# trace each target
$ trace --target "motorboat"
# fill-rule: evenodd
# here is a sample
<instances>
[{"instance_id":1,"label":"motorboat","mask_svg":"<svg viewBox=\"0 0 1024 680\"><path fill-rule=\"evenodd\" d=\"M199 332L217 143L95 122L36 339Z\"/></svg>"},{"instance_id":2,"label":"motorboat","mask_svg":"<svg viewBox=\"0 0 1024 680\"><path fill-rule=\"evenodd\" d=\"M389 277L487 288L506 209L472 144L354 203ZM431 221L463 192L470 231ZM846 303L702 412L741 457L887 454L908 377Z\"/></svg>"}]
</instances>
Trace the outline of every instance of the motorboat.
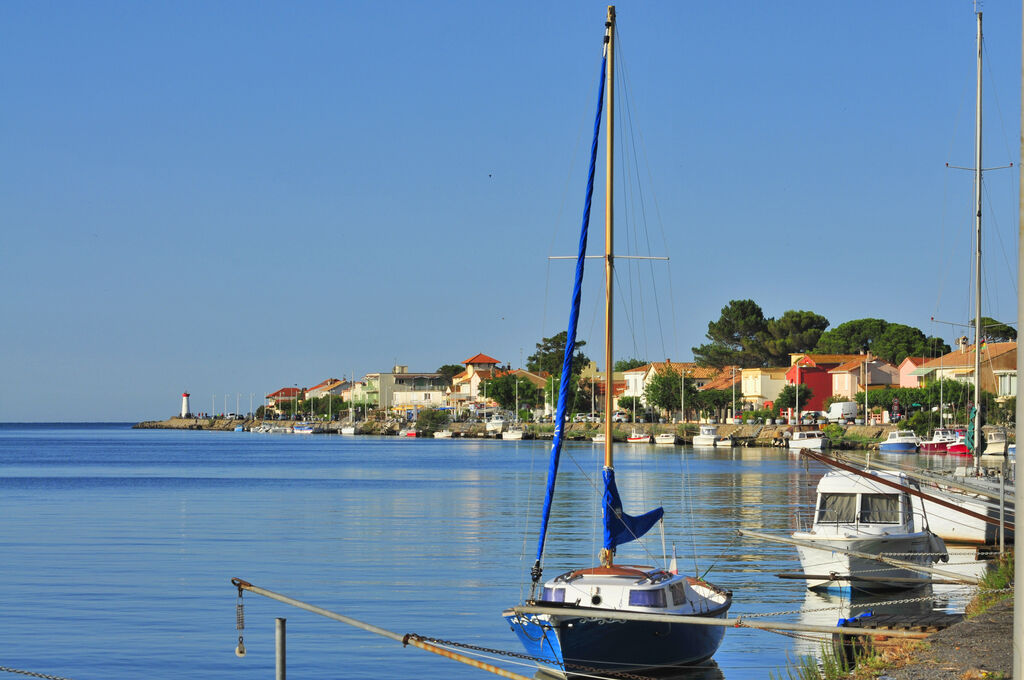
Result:
<instances>
[{"instance_id":1,"label":"motorboat","mask_svg":"<svg viewBox=\"0 0 1024 680\"><path fill-rule=\"evenodd\" d=\"M714 445L716 447L723 447L728 448L733 447L734 441L731 435L720 436L715 438Z\"/></svg>"},{"instance_id":2,"label":"motorboat","mask_svg":"<svg viewBox=\"0 0 1024 680\"><path fill-rule=\"evenodd\" d=\"M591 438L594 443L602 444L606 441L606 437L604 433L598 433Z\"/></svg>"},{"instance_id":3,"label":"motorboat","mask_svg":"<svg viewBox=\"0 0 1024 680\"><path fill-rule=\"evenodd\" d=\"M522 427L515 427L513 428L502 432L500 437L504 440L510 440L514 441L523 440L525 432Z\"/></svg>"},{"instance_id":4,"label":"motorboat","mask_svg":"<svg viewBox=\"0 0 1024 680\"><path fill-rule=\"evenodd\" d=\"M413 438L418 437L418 431L414 428L402 428L399 432L399 437L409 437Z\"/></svg>"},{"instance_id":5,"label":"motorboat","mask_svg":"<svg viewBox=\"0 0 1024 680\"><path fill-rule=\"evenodd\" d=\"M443 430L438 430L433 433L433 437L439 439L443 439L452 438L453 434L451 430L445 429L441 429Z\"/></svg>"},{"instance_id":6,"label":"motorboat","mask_svg":"<svg viewBox=\"0 0 1024 680\"><path fill-rule=\"evenodd\" d=\"M499 433L502 432L507 422L503 416L499 415L494 415L486 421L486 432L495 432Z\"/></svg>"},{"instance_id":7,"label":"motorboat","mask_svg":"<svg viewBox=\"0 0 1024 680\"><path fill-rule=\"evenodd\" d=\"M356 435L356 427L353 423L353 425L348 425L342 426L340 430L340 434L345 435Z\"/></svg>"},{"instance_id":8,"label":"motorboat","mask_svg":"<svg viewBox=\"0 0 1024 680\"><path fill-rule=\"evenodd\" d=\"M652 438L650 433L634 430L627 436L627 442L632 443L651 443Z\"/></svg>"},{"instance_id":9,"label":"motorboat","mask_svg":"<svg viewBox=\"0 0 1024 680\"><path fill-rule=\"evenodd\" d=\"M789 450L809 449L819 451L826 449L829 445L829 441L822 431L818 430L813 430L803 431L799 430L793 432L789 442Z\"/></svg>"},{"instance_id":10,"label":"motorboat","mask_svg":"<svg viewBox=\"0 0 1024 680\"><path fill-rule=\"evenodd\" d=\"M713 425L700 425L699 434L695 435L692 443L694 447L713 447L718 437L717 430L717 426Z\"/></svg>"},{"instance_id":11,"label":"motorboat","mask_svg":"<svg viewBox=\"0 0 1024 680\"><path fill-rule=\"evenodd\" d=\"M966 440L966 433L959 429L956 433L956 437L955 441L947 445L946 450L947 454L968 456L972 455L968 447Z\"/></svg>"},{"instance_id":12,"label":"motorboat","mask_svg":"<svg viewBox=\"0 0 1024 680\"><path fill-rule=\"evenodd\" d=\"M1007 450L1007 437L1005 429L1001 428L997 428L988 432L985 436L986 444L983 455L1001 456L1005 454Z\"/></svg>"},{"instance_id":13,"label":"motorboat","mask_svg":"<svg viewBox=\"0 0 1024 680\"><path fill-rule=\"evenodd\" d=\"M917 451L920 441L916 434L911 430L895 430L890 432L887 438L879 444L879 451L883 453L912 453Z\"/></svg>"},{"instance_id":14,"label":"motorboat","mask_svg":"<svg viewBox=\"0 0 1024 680\"><path fill-rule=\"evenodd\" d=\"M655 445L674 445L679 442L679 438L677 434L670 432L655 434Z\"/></svg>"},{"instance_id":15,"label":"motorboat","mask_svg":"<svg viewBox=\"0 0 1024 680\"><path fill-rule=\"evenodd\" d=\"M315 429L313 425L308 423L296 423L292 429L293 433L298 434L313 434Z\"/></svg>"},{"instance_id":16,"label":"motorboat","mask_svg":"<svg viewBox=\"0 0 1024 680\"><path fill-rule=\"evenodd\" d=\"M920 442L920 450L923 452L939 454L945 454L948 445L956 441L956 432L949 428L935 428L931 440Z\"/></svg>"},{"instance_id":17,"label":"motorboat","mask_svg":"<svg viewBox=\"0 0 1024 680\"><path fill-rule=\"evenodd\" d=\"M918 528L910 493L879 482L883 480L907 487L912 483L904 473L872 471L861 474L847 471L834 471L826 474L819 480L813 525L809 531L797 531L791 536L802 543L797 546L808 588L873 591L907 588L922 584L929 574L911 568L886 564L878 560L847 554L836 550L853 551L878 557L888 557L916 565L929 566L940 560L948 559L945 543L925 526Z\"/></svg>"}]
</instances>

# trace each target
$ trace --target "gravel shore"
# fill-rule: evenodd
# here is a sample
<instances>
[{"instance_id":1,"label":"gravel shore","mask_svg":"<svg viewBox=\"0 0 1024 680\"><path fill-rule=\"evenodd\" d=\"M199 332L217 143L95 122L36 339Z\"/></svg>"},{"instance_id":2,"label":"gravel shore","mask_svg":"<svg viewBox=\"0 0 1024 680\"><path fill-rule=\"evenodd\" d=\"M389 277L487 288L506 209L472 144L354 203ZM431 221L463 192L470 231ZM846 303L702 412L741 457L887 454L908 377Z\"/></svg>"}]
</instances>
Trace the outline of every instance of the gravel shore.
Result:
<instances>
[{"instance_id":1,"label":"gravel shore","mask_svg":"<svg viewBox=\"0 0 1024 680\"><path fill-rule=\"evenodd\" d=\"M1013 602L1011 598L994 606L983 614L950 627L927 638L928 647L913 654L908 665L878 677L894 680L971 680L989 677L1011 677L1013 660L1012 638L1013 618Z\"/></svg>"}]
</instances>

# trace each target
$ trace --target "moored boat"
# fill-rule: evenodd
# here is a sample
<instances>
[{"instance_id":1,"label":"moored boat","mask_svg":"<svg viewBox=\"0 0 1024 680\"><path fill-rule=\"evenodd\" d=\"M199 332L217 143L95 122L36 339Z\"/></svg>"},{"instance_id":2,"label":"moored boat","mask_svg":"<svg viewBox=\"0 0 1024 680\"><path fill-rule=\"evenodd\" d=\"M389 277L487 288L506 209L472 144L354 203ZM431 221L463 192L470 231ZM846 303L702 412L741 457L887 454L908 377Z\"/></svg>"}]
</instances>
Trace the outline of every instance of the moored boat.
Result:
<instances>
[{"instance_id":1,"label":"moored boat","mask_svg":"<svg viewBox=\"0 0 1024 680\"><path fill-rule=\"evenodd\" d=\"M399 437L406 437L413 438L418 437L418 431L414 428L402 428L399 432Z\"/></svg>"},{"instance_id":2,"label":"moored boat","mask_svg":"<svg viewBox=\"0 0 1024 680\"><path fill-rule=\"evenodd\" d=\"M650 433L634 430L627 436L627 442L632 443L650 443L652 440Z\"/></svg>"},{"instance_id":3,"label":"moored boat","mask_svg":"<svg viewBox=\"0 0 1024 680\"><path fill-rule=\"evenodd\" d=\"M298 434L313 434L315 429L313 425L308 423L296 423L292 429L293 433Z\"/></svg>"},{"instance_id":4,"label":"moored boat","mask_svg":"<svg viewBox=\"0 0 1024 680\"><path fill-rule=\"evenodd\" d=\"M714 445L716 447L723 447L728 448L733 447L734 441L731 435L724 435L715 438Z\"/></svg>"},{"instance_id":5,"label":"moored boat","mask_svg":"<svg viewBox=\"0 0 1024 680\"><path fill-rule=\"evenodd\" d=\"M947 446L956 441L956 434L954 430L947 428L935 428L931 440L920 442L920 450L923 452L941 454L946 453Z\"/></svg>"},{"instance_id":6,"label":"moored boat","mask_svg":"<svg viewBox=\"0 0 1024 680\"><path fill-rule=\"evenodd\" d=\"M511 440L515 441L522 440L524 437L525 431L520 427L514 427L514 428L501 432L501 438L504 440Z\"/></svg>"},{"instance_id":7,"label":"moored boat","mask_svg":"<svg viewBox=\"0 0 1024 680\"><path fill-rule=\"evenodd\" d=\"M694 447L713 447L718 438L717 431L717 427L713 425L700 425L699 434L695 435L692 443Z\"/></svg>"},{"instance_id":8,"label":"moored boat","mask_svg":"<svg viewBox=\"0 0 1024 680\"><path fill-rule=\"evenodd\" d=\"M797 431L792 433L789 443L789 449L794 450L807 449L819 451L829 448L829 441L821 430Z\"/></svg>"},{"instance_id":9,"label":"moored boat","mask_svg":"<svg viewBox=\"0 0 1024 680\"><path fill-rule=\"evenodd\" d=\"M433 437L439 439L452 438L453 432L447 429L441 429L443 430L438 430L433 433Z\"/></svg>"},{"instance_id":10,"label":"moored boat","mask_svg":"<svg viewBox=\"0 0 1024 680\"><path fill-rule=\"evenodd\" d=\"M887 438L879 444L879 451L885 453L912 453L917 451L920 441L916 434L911 430L894 430L889 433Z\"/></svg>"},{"instance_id":11,"label":"moored boat","mask_svg":"<svg viewBox=\"0 0 1024 680\"><path fill-rule=\"evenodd\" d=\"M851 589L869 592L912 587L920 584L929 576L910 567L887 565L875 559L845 554L836 550L853 551L874 556L886 556L914 565L929 566L946 557L945 543L925 527L917 528L910 494L877 481L884 480L907 486L910 482L905 474L875 471L863 475L845 471L834 471L826 474L819 480L813 525L809 531L795 531L792 538L815 546L797 545L808 588Z\"/></svg>"},{"instance_id":12,"label":"moored boat","mask_svg":"<svg viewBox=\"0 0 1024 680\"><path fill-rule=\"evenodd\" d=\"M655 436L655 444L660 445L674 445L679 442L679 438L677 434L670 432L665 433L660 433Z\"/></svg>"}]
</instances>

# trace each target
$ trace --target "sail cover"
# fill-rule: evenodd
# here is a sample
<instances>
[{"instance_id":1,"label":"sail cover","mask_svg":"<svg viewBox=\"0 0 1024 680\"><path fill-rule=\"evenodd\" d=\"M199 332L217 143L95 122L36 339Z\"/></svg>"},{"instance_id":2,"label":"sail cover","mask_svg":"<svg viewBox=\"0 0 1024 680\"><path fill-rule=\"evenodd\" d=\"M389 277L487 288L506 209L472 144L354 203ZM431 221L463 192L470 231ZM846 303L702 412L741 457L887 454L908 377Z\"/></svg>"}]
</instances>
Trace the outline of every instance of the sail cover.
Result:
<instances>
[{"instance_id":1,"label":"sail cover","mask_svg":"<svg viewBox=\"0 0 1024 680\"><path fill-rule=\"evenodd\" d=\"M573 293L565 347L555 422L555 429L551 451L545 498L535 564L533 570L533 581L538 581L540 577L540 562L543 554L563 439L565 421L568 405L569 392L572 370L572 360L575 347L583 278L598 145L602 115L607 57L603 57L601 65L597 110L595 122L581 231L579 242Z\"/></svg>"},{"instance_id":2,"label":"sail cover","mask_svg":"<svg viewBox=\"0 0 1024 680\"><path fill-rule=\"evenodd\" d=\"M630 516L622 511L622 503L615 480L614 469L604 467L603 474L605 489L603 500L604 538L604 548L613 552L616 546L639 538L648 532L662 517L664 513L663 508L659 507L637 517Z\"/></svg>"}]
</instances>

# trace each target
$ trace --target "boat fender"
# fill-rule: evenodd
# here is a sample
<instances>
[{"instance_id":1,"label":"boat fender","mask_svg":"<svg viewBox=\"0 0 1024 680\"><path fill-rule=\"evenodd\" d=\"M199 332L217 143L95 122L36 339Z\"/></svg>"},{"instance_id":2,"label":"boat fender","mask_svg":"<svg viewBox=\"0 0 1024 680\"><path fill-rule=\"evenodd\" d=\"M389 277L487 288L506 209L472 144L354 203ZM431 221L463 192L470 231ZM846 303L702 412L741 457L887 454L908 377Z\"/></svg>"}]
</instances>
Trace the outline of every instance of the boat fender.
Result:
<instances>
[{"instance_id":1,"label":"boat fender","mask_svg":"<svg viewBox=\"0 0 1024 680\"><path fill-rule=\"evenodd\" d=\"M840 618L837 622L836 627L842 627L849 623L853 623L859 619L873 616L873 611L867 611L852 617L846 618Z\"/></svg>"}]
</instances>

